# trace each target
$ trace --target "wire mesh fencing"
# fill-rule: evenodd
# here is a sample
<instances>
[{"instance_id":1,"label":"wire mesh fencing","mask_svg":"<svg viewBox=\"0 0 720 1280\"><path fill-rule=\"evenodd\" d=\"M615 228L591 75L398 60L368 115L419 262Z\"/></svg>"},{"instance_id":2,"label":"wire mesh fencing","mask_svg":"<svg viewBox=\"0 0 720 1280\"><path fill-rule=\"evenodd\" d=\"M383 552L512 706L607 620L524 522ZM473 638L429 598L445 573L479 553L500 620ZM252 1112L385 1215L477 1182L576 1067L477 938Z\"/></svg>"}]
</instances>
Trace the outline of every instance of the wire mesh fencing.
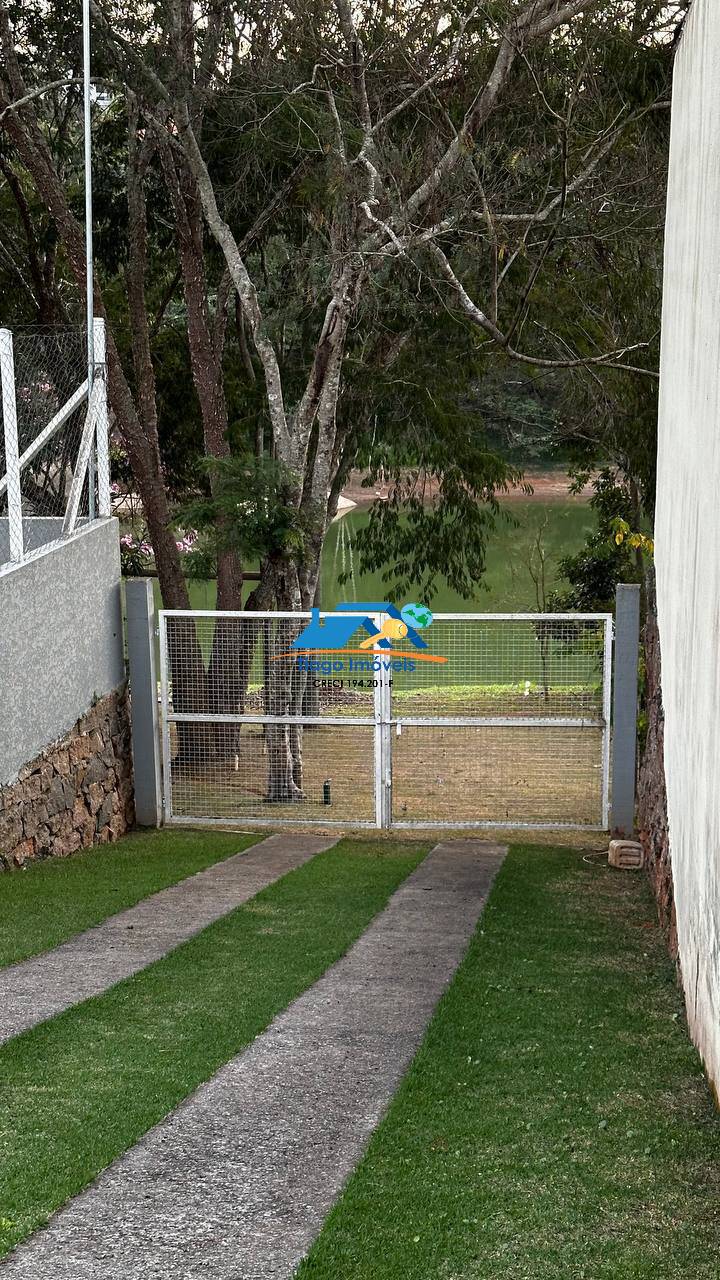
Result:
<instances>
[{"instance_id":1,"label":"wire mesh fencing","mask_svg":"<svg viewBox=\"0 0 720 1280\"><path fill-rule=\"evenodd\" d=\"M383 615L324 614L338 626L317 630L307 614L238 614L167 612L161 614L162 715L166 818L180 820L346 823L386 826L564 826L602 828L608 824L611 619L604 615L438 615L418 646L401 637L381 645Z\"/></svg>"},{"instance_id":2,"label":"wire mesh fencing","mask_svg":"<svg viewBox=\"0 0 720 1280\"><path fill-rule=\"evenodd\" d=\"M0 517L7 547L0 546L1 558L19 562L29 552L73 531L78 521L100 512L109 513L109 468L107 444L107 409L105 385L105 349L103 321L95 321L93 335L95 366L92 389L88 393L88 359L86 330L78 328L9 331L0 329L0 373L2 424L0 435Z\"/></svg>"},{"instance_id":3,"label":"wire mesh fencing","mask_svg":"<svg viewBox=\"0 0 720 1280\"><path fill-rule=\"evenodd\" d=\"M331 673L333 658L310 659L297 645L310 614L243 614L165 612L161 614L161 654L166 810L178 819L203 815L216 820L241 817L270 822L297 820L374 822L375 814L374 693L372 688L345 688ZM347 789L340 784L341 761L358 756L354 787Z\"/></svg>"},{"instance_id":4,"label":"wire mesh fencing","mask_svg":"<svg viewBox=\"0 0 720 1280\"><path fill-rule=\"evenodd\" d=\"M544 721L570 719L599 720L603 713L605 628L603 618L578 615L469 615L435 618L428 636L433 649L447 658L443 665L418 662L411 668L401 669L393 678L393 706L396 717L449 718L537 718Z\"/></svg>"},{"instance_id":5,"label":"wire mesh fencing","mask_svg":"<svg viewBox=\"0 0 720 1280\"><path fill-rule=\"evenodd\" d=\"M85 331L72 329L41 332L21 332L13 334L13 370L8 369L7 352L2 357L4 379L14 376L18 450L21 458L38 439L60 410L68 403L87 377L87 352ZM84 397L68 416L63 425L34 455L23 468L21 480L23 514L27 516L64 516L68 492L81 438L85 412ZM0 445L0 472L6 473L5 431ZM86 491L82 510L88 510Z\"/></svg>"}]
</instances>

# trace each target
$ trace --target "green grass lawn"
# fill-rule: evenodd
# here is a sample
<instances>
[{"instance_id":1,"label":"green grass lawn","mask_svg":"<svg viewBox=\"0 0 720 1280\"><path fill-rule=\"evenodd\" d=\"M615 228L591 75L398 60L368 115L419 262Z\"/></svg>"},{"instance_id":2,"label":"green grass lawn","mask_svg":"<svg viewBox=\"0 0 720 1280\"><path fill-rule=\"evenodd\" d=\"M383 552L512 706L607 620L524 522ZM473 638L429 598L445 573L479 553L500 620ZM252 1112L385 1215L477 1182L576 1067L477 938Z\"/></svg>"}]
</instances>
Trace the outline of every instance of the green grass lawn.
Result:
<instances>
[{"instance_id":1,"label":"green grass lawn","mask_svg":"<svg viewBox=\"0 0 720 1280\"><path fill-rule=\"evenodd\" d=\"M473 942L384 1121L298 1275L304 1280L716 1280L720 1222L720 1121L684 1024L680 994L658 929L647 881L566 849L514 846L502 868ZM235 1054L346 951L432 844L412 842L343 840L143 972L0 1048L0 1255L10 1249ZM77 890L94 883L82 866L91 856L2 878L2 886L22 884L36 939L50 928L55 868L69 903L73 894L62 877L78 866ZM238 848L238 837L170 832L164 855L176 879ZM159 886L150 868L144 891L136 861L146 840L149 860L162 864L162 840L154 833L94 855L106 876L108 911L118 910L111 886L126 865L135 868L134 900ZM102 918L98 887L93 919Z\"/></svg>"},{"instance_id":2,"label":"green grass lawn","mask_svg":"<svg viewBox=\"0 0 720 1280\"><path fill-rule=\"evenodd\" d=\"M430 843L344 841L291 873L157 963L107 992L28 1032L0 1048L0 1255L20 1241L241 1049L347 950L430 847Z\"/></svg>"},{"instance_id":3,"label":"green grass lawn","mask_svg":"<svg viewBox=\"0 0 720 1280\"><path fill-rule=\"evenodd\" d=\"M720 1238L720 1121L684 1025L681 1000L657 925L646 879L585 862L576 852L536 847L512 850L498 878L477 935L388 1114L299 1275L297 1280L717 1280Z\"/></svg>"},{"instance_id":4,"label":"green grass lawn","mask_svg":"<svg viewBox=\"0 0 720 1280\"><path fill-rule=\"evenodd\" d=\"M104 846L64 859L51 859L11 873L0 873L0 965L10 964L51 948L142 899L248 847L264 837L260 834L235 834L191 831L185 832L163 830L134 833L112 846Z\"/></svg>"}]
</instances>

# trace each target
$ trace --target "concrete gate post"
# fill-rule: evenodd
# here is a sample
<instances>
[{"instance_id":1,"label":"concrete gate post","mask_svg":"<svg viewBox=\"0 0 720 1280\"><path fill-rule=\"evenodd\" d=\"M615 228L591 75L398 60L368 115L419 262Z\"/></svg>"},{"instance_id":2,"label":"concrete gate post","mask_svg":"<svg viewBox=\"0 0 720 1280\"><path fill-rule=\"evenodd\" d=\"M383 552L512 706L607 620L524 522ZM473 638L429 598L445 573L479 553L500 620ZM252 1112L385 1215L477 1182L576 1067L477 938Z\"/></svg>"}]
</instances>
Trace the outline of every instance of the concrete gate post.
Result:
<instances>
[{"instance_id":1,"label":"concrete gate post","mask_svg":"<svg viewBox=\"0 0 720 1280\"><path fill-rule=\"evenodd\" d=\"M159 738L158 689L155 644L156 618L152 580L145 578L131 578L126 581L127 634L132 714L132 746L135 786L135 803L137 823L142 826L156 827L162 824L162 783Z\"/></svg>"},{"instance_id":2,"label":"concrete gate post","mask_svg":"<svg viewBox=\"0 0 720 1280\"><path fill-rule=\"evenodd\" d=\"M638 701L638 662L640 631L640 586L633 584L618 584L616 591L612 757L612 795L610 828L613 833L629 838L633 837L635 822L637 717Z\"/></svg>"}]
</instances>

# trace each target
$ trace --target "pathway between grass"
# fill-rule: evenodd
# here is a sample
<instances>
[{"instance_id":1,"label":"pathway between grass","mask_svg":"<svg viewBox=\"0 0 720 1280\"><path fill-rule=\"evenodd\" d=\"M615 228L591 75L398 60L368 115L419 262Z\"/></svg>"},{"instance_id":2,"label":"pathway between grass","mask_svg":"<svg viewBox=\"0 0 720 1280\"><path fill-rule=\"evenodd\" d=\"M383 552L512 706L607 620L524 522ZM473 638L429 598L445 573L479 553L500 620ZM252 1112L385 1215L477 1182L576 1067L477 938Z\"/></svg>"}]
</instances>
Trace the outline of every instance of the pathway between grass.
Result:
<instances>
[{"instance_id":1,"label":"pathway between grass","mask_svg":"<svg viewBox=\"0 0 720 1280\"><path fill-rule=\"evenodd\" d=\"M720 1243L720 1121L685 1025L680 992L657 924L655 906L645 876L621 872L569 850L515 847L502 867L479 930L392 1105L313 1249L298 1271L298 1280L718 1280Z\"/></svg>"},{"instance_id":2,"label":"pathway between grass","mask_svg":"<svg viewBox=\"0 0 720 1280\"><path fill-rule=\"evenodd\" d=\"M289 1277L312 1241L337 1194L356 1163L411 1060L435 1006L464 953L505 850L476 841L460 840L439 845L392 896L389 905L345 956L271 1025L246 1051L222 1068L213 1078L8 1260L3 1274L11 1280L193 1280L198 1277L227 1280Z\"/></svg>"},{"instance_id":3,"label":"pathway between grass","mask_svg":"<svg viewBox=\"0 0 720 1280\"><path fill-rule=\"evenodd\" d=\"M98 846L65 858L48 858L19 870L0 874L0 966L16 963L60 945L71 937L147 897L261 841L261 833L165 828L134 832L112 845Z\"/></svg>"},{"instance_id":4,"label":"pathway between grass","mask_svg":"<svg viewBox=\"0 0 720 1280\"><path fill-rule=\"evenodd\" d=\"M283 1010L344 954L431 847L429 842L343 839L158 961L104 993L0 1046L0 1255L27 1236L214 1073L243 1050ZM33 1280L53 1280L40 1269Z\"/></svg>"},{"instance_id":5,"label":"pathway between grass","mask_svg":"<svg viewBox=\"0 0 720 1280\"><path fill-rule=\"evenodd\" d=\"M98 995L151 964L251 898L267 886L337 842L335 838L291 833L270 836L250 849L218 863L151 896L49 952L0 971L0 1044L81 1002Z\"/></svg>"}]
</instances>

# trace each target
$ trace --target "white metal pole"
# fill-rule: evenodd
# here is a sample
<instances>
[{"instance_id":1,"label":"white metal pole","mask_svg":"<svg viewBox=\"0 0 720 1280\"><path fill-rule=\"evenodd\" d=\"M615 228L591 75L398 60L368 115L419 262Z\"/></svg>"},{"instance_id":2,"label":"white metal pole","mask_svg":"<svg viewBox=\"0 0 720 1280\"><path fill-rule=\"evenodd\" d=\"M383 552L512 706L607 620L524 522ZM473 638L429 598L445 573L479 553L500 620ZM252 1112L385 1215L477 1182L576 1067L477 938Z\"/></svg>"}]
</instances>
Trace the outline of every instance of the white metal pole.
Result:
<instances>
[{"instance_id":1,"label":"white metal pole","mask_svg":"<svg viewBox=\"0 0 720 1280\"><path fill-rule=\"evenodd\" d=\"M161 697L162 778L163 801L163 822L168 823L173 819L172 806L172 766L169 713L169 685L166 614L162 610L158 612L159 632Z\"/></svg>"},{"instance_id":2,"label":"white metal pole","mask_svg":"<svg viewBox=\"0 0 720 1280\"><path fill-rule=\"evenodd\" d=\"M374 779L375 805L375 825L381 829L385 827L386 804L385 797L385 756L384 715L384 692L381 680L375 680L373 685L374 693ZM374 615L373 620L378 630L382 630L383 615Z\"/></svg>"},{"instance_id":3,"label":"white metal pole","mask_svg":"<svg viewBox=\"0 0 720 1280\"><path fill-rule=\"evenodd\" d=\"M19 458L13 346L12 333L6 329L0 329L0 375L2 394L6 473L7 479L9 540L9 560L15 562L22 561L24 552L21 481Z\"/></svg>"},{"instance_id":4,"label":"white metal pole","mask_svg":"<svg viewBox=\"0 0 720 1280\"><path fill-rule=\"evenodd\" d=\"M107 400L107 379L105 325L104 319L98 318L93 320L94 340L94 369L96 376L98 396L97 426L96 430L98 513L100 517L108 517L112 514L110 484L109 439Z\"/></svg>"},{"instance_id":5,"label":"white metal pole","mask_svg":"<svg viewBox=\"0 0 720 1280\"><path fill-rule=\"evenodd\" d=\"M602 746L602 829L608 829L610 818L611 731L612 699L613 640L614 632L612 615L608 615L605 620L604 653L603 708L603 716L604 724Z\"/></svg>"},{"instance_id":6,"label":"white metal pole","mask_svg":"<svg viewBox=\"0 0 720 1280\"><path fill-rule=\"evenodd\" d=\"M88 391L92 391L94 367L94 339L93 330L94 308L93 231L92 221L93 213L92 183L91 120L91 97L90 93L91 53L90 0L83 0L83 75L84 97L84 156L85 204L86 284L86 318L87 340ZM91 520L95 517L95 451L93 447L90 457L88 476L89 502L89 516Z\"/></svg>"}]
</instances>

